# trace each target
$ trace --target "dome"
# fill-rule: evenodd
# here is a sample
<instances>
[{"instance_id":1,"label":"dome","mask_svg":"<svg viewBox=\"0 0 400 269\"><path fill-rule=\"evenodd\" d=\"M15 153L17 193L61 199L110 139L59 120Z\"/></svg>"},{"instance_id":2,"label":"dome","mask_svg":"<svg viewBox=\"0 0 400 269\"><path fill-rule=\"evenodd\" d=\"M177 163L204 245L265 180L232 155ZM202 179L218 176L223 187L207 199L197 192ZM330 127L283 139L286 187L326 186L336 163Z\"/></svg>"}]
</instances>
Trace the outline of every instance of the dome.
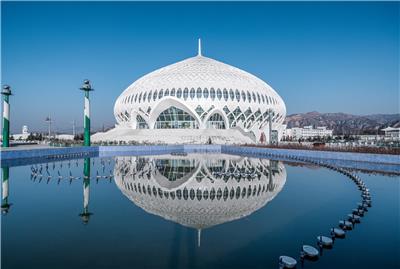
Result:
<instances>
[{"instance_id":1,"label":"dome","mask_svg":"<svg viewBox=\"0 0 400 269\"><path fill-rule=\"evenodd\" d=\"M114 106L114 113L117 123L115 130L105 135L97 135L94 140L100 140L105 138L129 140L130 139L138 141L140 136L148 138L161 137L165 139L157 142L169 143L167 136L179 142L183 142L190 137L188 141L199 142L206 137L213 137L223 143L243 142L247 143L252 142L263 143L271 141L278 141L283 129L283 124L286 114L286 108L282 99L274 89L262 80L251 74L238 68L204 56L199 51L198 55L156 70L140 78L131 84L117 99ZM179 131L185 128L185 132Z\"/></svg>"},{"instance_id":2,"label":"dome","mask_svg":"<svg viewBox=\"0 0 400 269\"><path fill-rule=\"evenodd\" d=\"M215 90L220 89L237 89L258 93L262 93L272 97L279 101L282 101L276 92L266 83L252 74L232 66L207 57L198 55L156 70L142 77L129 86L122 94L120 98L143 90L144 89L150 90L173 89L171 88L180 89L190 89L205 88L209 89L214 88Z\"/></svg>"}]
</instances>

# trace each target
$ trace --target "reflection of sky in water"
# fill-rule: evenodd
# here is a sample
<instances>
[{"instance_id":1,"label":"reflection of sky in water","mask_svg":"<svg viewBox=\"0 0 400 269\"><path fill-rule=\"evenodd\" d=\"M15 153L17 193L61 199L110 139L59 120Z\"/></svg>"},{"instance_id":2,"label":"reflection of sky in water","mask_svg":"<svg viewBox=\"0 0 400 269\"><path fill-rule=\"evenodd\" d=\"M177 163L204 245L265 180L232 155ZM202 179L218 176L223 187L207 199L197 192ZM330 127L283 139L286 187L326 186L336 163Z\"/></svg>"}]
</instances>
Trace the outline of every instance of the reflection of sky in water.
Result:
<instances>
[{"instance_id":1,"label":"reflection of sky in water","mask_svg":"<svg viewBox=\"0 0 400 269\"><path fill-rule=\"evenodd\" d=\"M42 180L30 178L30 166L10 167L9 172L7 203L12 204L7 215L2 216L2 268L242 268L276 268L278 256L284 254L297 257L302 243L314 244L318 234L325 234L353 209L359 200L359 193L354 184L339 174L329 170L313 167L293 166L276 162L238 157L204 155L174 156L163 155L158 157L120 157L115 167L114 160L91 158L91 179L85 191L84 160L61 163L55 163L55 170L49 163L49 171L52 177L49 181L43 164L42 169ZM307 264L305 268L343 268L348 267L379 268L384 263L385 268L396 268L399 262L398 257L400 238L398 178L361 174L374 198L374 204L360 225L343 240L337 241L333 250L326 251L320 262ZM82 215L85 211L86 200L88 213L93 213L87 225L82 225ZM201 247L197 247L198 227L209 227L202 230ZM183 162L187 165L187 169L175 168L174 162ZM215 191L214 200L210 199L213 187ZM63 178L58 180L58 170ZM180 189L181 201L177 198ZM110 174L116 177L110 180Z\"/></svg>"}]
</instances>

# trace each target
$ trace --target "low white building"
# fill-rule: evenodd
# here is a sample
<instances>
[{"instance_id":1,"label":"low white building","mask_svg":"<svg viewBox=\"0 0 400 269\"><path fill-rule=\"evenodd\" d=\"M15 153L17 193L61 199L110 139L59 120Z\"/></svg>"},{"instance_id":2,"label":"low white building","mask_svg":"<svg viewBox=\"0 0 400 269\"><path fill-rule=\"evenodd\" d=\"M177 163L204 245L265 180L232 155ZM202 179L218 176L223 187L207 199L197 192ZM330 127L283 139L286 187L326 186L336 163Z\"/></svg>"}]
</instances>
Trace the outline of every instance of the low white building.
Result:
<instances>
[{"instance_id":1,"label":"low white building","mask_svg":"<svg viewBox=\"0 0 400 269\"><path fill-rule=\"evenodd\" d=\"M20 134L14 134L12 135L15 141L16 140L26 140L30 134L28 131L28 127L27 125L23 125L22 128L22 133Z\"/></svg>"},{"instance_id":2,"label":"low white building","mask_svg":"<svg viewBox=\"0 0 400 269\"><path fill-rule=\"evenodd\" d=\"M324 126L313 128L313 126L304 126L303 128L297 127L286 129L283 132L283 137L296 140L299 139L303 139L317 137L328 137L333 135L333 130L326 129L328 128Z\"/></svg>"},{"instance_id":3,"label":"low white building","mask_svg":"<svg viewBox=\"0 0 400 269\"><path fill-rule=\"evenodd\" d=\"M399 128L388 127L381 130L385 133L384 138L385 136L385 140L400 140L400 128Z\"/></svg>"}]
</instances>

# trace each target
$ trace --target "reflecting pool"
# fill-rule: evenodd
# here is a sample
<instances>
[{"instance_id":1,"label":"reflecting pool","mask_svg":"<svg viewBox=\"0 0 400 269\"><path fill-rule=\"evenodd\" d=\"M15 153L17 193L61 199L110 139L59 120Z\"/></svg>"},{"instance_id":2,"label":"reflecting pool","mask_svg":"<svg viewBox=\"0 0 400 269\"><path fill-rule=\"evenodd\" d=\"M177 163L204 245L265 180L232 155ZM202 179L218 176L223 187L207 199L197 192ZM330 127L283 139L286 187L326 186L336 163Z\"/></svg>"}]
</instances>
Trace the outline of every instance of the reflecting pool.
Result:
<instances>
[{"instance_id":1,"label":"reflecting pool","mask_svg":"<svg viewBox=\"0 0 400 269\"><path fill-rule=\"evenodd\" d=\"M360 200L360 193L356 186L342 174L318 166L228 155L190 154L186 156L169 155L149 156L120 156L108 158L90 158L39 163L22 166L2 167L2 193L1 268L278 268L278 256L288 255L298 259L301 246L305 244L316 246L316 236L325 235L352 211ZM304 261L303 268L399 268L400 262L399 176L358 173L368 186L373 197L373 205L353 230L347 232L345 239L336 239L333 249L324 249L318 261Z\"/></svg>"}]
</instances>

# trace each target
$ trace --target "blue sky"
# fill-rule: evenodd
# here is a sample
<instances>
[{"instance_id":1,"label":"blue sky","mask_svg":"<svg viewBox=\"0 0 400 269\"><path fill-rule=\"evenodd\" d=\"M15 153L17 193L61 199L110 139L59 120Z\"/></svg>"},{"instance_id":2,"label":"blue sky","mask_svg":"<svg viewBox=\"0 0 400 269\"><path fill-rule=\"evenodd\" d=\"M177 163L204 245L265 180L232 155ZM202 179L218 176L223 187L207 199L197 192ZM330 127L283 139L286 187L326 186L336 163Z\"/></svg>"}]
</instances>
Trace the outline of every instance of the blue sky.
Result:
<instances>
[{"instance_id":1,"label":"blue sky","mask_svg":"<svg viewBox=\"0 0 400 269\"><path fill-rule=\"evenodd\" d=\"M252 73L270 84L284 99L289 114L312 111L329 112L342 112L356 114L399 113L399 3L309 2L300 3L282 2L225 3L221 2L186 3L84 2L1 2L1 82L12 86L15 95L11 97L11 109L12 131L19 132L23 124L27 124L31 130L46 130L44 119L48 114L54 118L55 127L61 131L70 131L74 119L82 127L83 109L83 93L78 90L83 79L89 78L96 90L92 95L92 126L98 129L103 123L109 127L114 124L113 110L114 102L123 90L141 76L158 68L195 55L197 51L197 38L202 37L204 55L230 64Z\"/></svg>"}]
</instances>

